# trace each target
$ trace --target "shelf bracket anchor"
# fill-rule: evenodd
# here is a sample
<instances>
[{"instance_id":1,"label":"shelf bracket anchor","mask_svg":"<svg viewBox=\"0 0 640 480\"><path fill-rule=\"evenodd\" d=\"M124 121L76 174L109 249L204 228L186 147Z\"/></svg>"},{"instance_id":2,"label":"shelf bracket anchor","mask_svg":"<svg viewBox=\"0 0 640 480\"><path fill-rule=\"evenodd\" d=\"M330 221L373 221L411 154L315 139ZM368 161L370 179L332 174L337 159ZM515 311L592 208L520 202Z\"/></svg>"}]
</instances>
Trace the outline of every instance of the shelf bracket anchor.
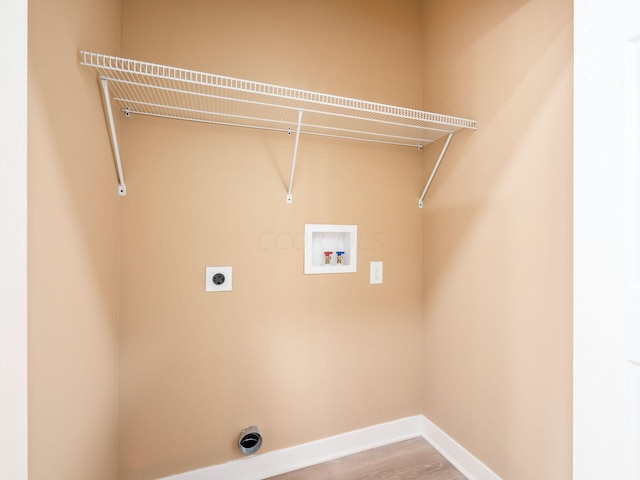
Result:
<instances>
[{"instance_id":1,"label":"shelf bracket anchor","mask_svg":"<svg viewBox=\"0 0 640 480\"><path fill-rule=\"evenodd\" d=\"M293 156L290 174L289 185L286 200L288 204L292 204L292 186L293 182L295 165L296 161L300 130L301 123L303 111L299 109L298 116L294 148Z\"/></svg>"},{"instance_id":2,"label":"shelf bracket anchor","mask_svg":"<svg viewBox=\"0 0 640 480\"><path fill-rule=\"evenodd\" d=\"M418 204L419 208L423 208L423 201L425 196L439 166L446 152L450 142L453 136L453 132L449 133L441 152L434 166L430 176L419 199Z\"/></svg>"},{"instance_id":3,"label":"shelf bracket anchor","mask_svg":"<svg viewBox=\"0 0 640 480\"><path fill-rule=\"evenodd\" d=\"M108 121L107 124L111 140L111 142L117 170L118 182L118 193L121 197L126 195L126 186L123 173L115 127L114 123L108 82L106 78L101 77L100 82L101 90Z\"/></svg>"}]
</instances>

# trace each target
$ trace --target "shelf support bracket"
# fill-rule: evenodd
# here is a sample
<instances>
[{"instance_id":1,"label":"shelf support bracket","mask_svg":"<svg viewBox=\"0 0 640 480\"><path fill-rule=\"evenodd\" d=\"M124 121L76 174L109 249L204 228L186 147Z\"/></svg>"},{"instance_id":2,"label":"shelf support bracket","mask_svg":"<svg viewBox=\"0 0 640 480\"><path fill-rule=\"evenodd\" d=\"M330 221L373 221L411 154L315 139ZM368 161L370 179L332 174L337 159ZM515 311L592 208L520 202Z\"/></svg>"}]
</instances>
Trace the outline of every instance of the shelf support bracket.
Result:
<instances>
[{"instance_id":1,"label":"shelf support bracket","mask_svg":"<svg viewBox=\"0 0 640 480\"><path fill-rule=\"evenodd\" d=\"M434 177L446 152L450 142L453 136L453 132L449 133L439 157L436 162L429 178L419 199L418 204L419 208L423 208L423 200Z\"/></svg>"},{"instance_id":2,"label":"shelf support bracket","mask_svg":"<svg viewBox=\"0 0 640 480\"><path fill-rule=\"evenodd\" d=\"M292 186L293 182L295 165L296 161L300 130L301 123L303 111L299 109L298 116L294 148L289 183L287 196L285 201L289 204L293 203L292 202Z\"/></svg>"},{"instance_id":3,"label":"shelf support bracket","mask_svg":"<svg viewBox=\"0 0 640 480\"><path fill-rule=\"evenodd\" d=\"M113 113L111 104L109 88L107 79L100 77L100 83L103 100L107 116L107 124L111 140L111 142L117 170L118 182L118 193L121 197L126 195L126 186L123 173L115 127L113 117Z\"/></svg>"}]
</instances>

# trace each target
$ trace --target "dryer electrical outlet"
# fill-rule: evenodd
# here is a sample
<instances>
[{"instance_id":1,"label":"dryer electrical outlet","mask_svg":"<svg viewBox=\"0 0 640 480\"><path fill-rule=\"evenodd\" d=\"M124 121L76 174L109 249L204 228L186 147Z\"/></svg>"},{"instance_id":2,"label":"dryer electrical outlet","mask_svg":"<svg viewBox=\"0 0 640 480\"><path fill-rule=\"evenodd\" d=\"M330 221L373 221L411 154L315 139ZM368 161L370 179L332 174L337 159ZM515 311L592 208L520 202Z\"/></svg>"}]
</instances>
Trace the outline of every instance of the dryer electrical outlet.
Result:
<instances>
[{"instance_id":1,"label":"dryer electrical outlet","mask_svg":"<svg viewBox=\"0 0 640 480\"><path fill-rule=\"evenodd\" d=\"M222 266L220 267L206 267L205 286L205 292L213 292L232 291L232 266Z\"/></svg>"}]
</instances>

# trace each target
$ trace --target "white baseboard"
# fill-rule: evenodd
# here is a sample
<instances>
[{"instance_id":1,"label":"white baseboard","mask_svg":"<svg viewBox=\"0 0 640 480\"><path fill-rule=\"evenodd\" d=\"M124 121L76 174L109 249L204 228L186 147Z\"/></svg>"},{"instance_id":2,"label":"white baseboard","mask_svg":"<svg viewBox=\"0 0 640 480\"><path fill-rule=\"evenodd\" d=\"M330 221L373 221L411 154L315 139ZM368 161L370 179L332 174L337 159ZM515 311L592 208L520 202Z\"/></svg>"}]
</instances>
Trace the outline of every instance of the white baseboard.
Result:
<instances>
[{"instance_id":1,"label":"white baseboard","mask_svg":"<svg viewBox=\"0 0 640 480\"><path fill-rule=\"evenodd\" d=\"M420 415L421 423L420 428L421 436L437 450L455 467L469 480L501 480L500 477L454 440L436 425L425 417Z\"/></svg>"},{"instance_id":2,"label":"white baseboard","mask_svg":"<svg viewBox=\"0 0 640 480\"><path fill-rule=\"evenodd\" d=\"M501 480L493 472L422 415L417 415L357 430L296 446L253 456L163 478L162 480L262 480L266 478L339 458L366 450L412 438L423 437L431 444L470 480Z\"/></svg>"}]
</instances>

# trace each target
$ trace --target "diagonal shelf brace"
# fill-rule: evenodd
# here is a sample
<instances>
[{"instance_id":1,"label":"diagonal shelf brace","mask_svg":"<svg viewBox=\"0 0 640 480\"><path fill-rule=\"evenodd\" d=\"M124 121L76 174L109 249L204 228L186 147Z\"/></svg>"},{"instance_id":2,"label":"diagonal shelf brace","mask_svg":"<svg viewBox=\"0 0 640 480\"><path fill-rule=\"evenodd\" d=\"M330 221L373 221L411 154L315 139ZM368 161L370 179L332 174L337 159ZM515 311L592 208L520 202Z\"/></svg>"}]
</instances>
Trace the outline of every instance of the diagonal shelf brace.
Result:
<instances>
[{"instance_id":1,"label":"diagonal shelf brace","mask_svg":"<svg viewBox=\"0 0 640 480\"><path fill-rule=\"evenodd\" d=\"M303 111L299 109L296 131L295 142L292 162L290 174L289 185L286 200L288 204L292 204L292 186L293 182L295 165L296 161L300 130Z\"/></svg>"},{"instance_id":2,"label":"diagonal shelf brace","mask_svg":"<svg viewBox=\"0 0 640 480\"><path fill-rule=\"evenodd\" d=\"M423 208L423 201L425 196L439 166L445 154L451 140L453 136L453 132L449 133L438 159L435 164L430 176L419 199L418 204L419 208Z\"/></svg>"},{"instance_id":3,"label":"diagonal shelf brace","mask_svg":"<svg viewBox=\"0 0 640 480\"><path fill-rule=\"evenodd\" d=\"M107 79L101 76L100 81L100 85L108 121L107 123L110 136L117 170L118 182L118 193L121 197L126 195L126 185L124 179L117 138L115 128L111 103L109 88Z\"/></svg>"}]
</instances>

